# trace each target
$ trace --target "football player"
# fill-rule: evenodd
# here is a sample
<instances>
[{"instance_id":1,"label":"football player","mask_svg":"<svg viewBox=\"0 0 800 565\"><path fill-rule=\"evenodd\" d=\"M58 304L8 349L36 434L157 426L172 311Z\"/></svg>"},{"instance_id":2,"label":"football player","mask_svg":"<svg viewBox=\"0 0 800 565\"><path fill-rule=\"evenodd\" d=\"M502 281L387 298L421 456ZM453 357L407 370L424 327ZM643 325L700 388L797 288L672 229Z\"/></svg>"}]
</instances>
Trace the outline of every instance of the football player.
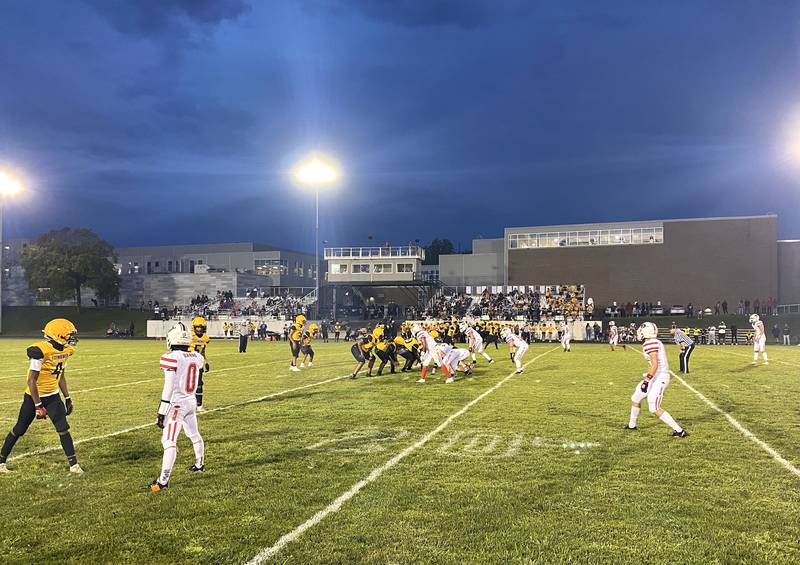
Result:
<instances>
[{"instance_id":1,"label":"football player","mask_svg":"<svg viewBox=\"0 0 800 565\"><path fill-rule=\"evenodd\" d=\"M84 473L78 463L67 417L73 410L73 403L70 396L65 373L66 364L75 351L77 340L77 329L68 319L54 319L47 323L43 331L44 339L36 342L27 348L27 354L29 361L27 384L16 424L7 436L0 451L0 473L9 473L6 462L17 440L25 434L35 419L45 419L49 417L59 436L62 447L67 458L70 473L80 474ZM63 402L59 392L64 396Z\"/></svg>"},{"instance_id":2,"label":"football player","mask_svg":"<svg viewBox=\"0 0 800 565\"><path fill-rule=\"evenodd\" d=\"M616 347L619 343L619 333L615 321L609 321L609 334L608 332L609 343L611 350L614 351ZM625 344L623 343L621 348L625 349Z\"/></svg>"},{"instance_id":3,"label":"football player","mask_svg":"<svg viewBox=\"0 0 800 565\"><path fill-rule=\"evenodd\" d=\"M664 392L670 381L670 375L666 351L662 342L657 339L658 329L656 325L651 322L645 322L637 329L637 339L643 342L643 353L648 362L648 369L634 391L631 399L632 403L629 422L626 430L636 430L642 400L647 399L650 412L674 430L672 436L683 438L689 434L673 419L669 413L661 408L661 404Z\"/></svg>"},{"instance_id":4,"label":"football player","mask_svg":"<svg viewBox=\"0 0 800 565\"><path fill-rule=\"evenodd\" d=\"M356 364L350 378L353 379L357 378L358 373L366 362L374 363L374 358L372 354L372 349L374 345L372 336L367 334L363 329L355 339L355 343L351 347L351 353L356 361Z\"/></svg>"},{"instance_id":5,"label":"football player","mask_svg":"<svg viewBox=\"0 0 800 565\"><path fill-rule=\"evenodd\" d=\"M571 328L569 324L564 321L560 322L561 340L562 347L564 352L571 352L570 346L571 336Z\"/></svg>"},{"instance_id":6,"label":"football player","mask_svg":"<svg viewBox=\"0 0 800 565\"><path fill-rule=\"evenodd\" d=\"M485 351L484 342L482 337L479 332L474 329L467 321L461 321L460 328L466 339L469 352L470 352L473 364L476 362L476 353L480 353L491 365L494 361Z\"/></svg>"},{"instance_id":7,"label":"football player","mask_svg":"<svg viewBox=\"0 0 800 565\"><path fill-rule=\"evenodd\" d=\"M164 385L156 418L156 426L163 430L161 442L164 450L161 473L158 479L147 485L144 489L153 492L158 492L168 488L170 476L177 457L177 440L182 429L192 443L195 455L195 463L189 468L189 472L204 472L204 442L198 430L196 389L199 385L205 363L204 357L198 352L190 350L193 336L180 325L175 325L167 335L167 341L170 351L160 356L160 367L164 373Z\"/></svg>"},{"instance_id":8,"label":"football player","mask_svg":"<svg viewBox=\"0 0 800 565\"><path fill-rule=\"evenodd\" d=\"M292 359L290 365L290 371L299 372L300 370L297 365L297 361L301 350L301 341L306 321L306 317L302 314L296 316L295 322L289 329L288 339L292 356Z\"/></svg>"},{"instance_id":9,"label":"football player","mask_svg":"<svg viewBox=\"0 0 800 565\"><path fill-rule=\"evenodd\" d=\"M377 373L380 377L384 368L388 361L391 374L395 373L397 358L397 345L394 341L390 341L385 339L382 339L376 342L374 350L376 357L381 360ZM402 337L398 339L402 341Z\"/></svg>"},{"instance_id":10,"label":"football player","mask_svg":"<svg viewBox=\"0 0 800 565\"><path fill-rule=\"evenodd\" d=\"M764 325L758 314L753 314L748 318L753 330L754 357L752 363L752 364L756 364L758 360L758 354L761 353L763 357L763 364L768 365L768 357L765 350L766 340L766 335Z\"/></svg>"},{"instance_id":11,"label":"football player","mask_svg":"<svg viewBox=\"0 0 800 565\"><path fill-rule=\"evenodd\" d=\"M424 330L418 324L414 324L411 329L415 339L420 343L421 361L422 366L420 379L418 379L417 383L425 383L426 381L428 367L433 363L437 366L441 367L447 378L450 378L449 368L443 365L440 356L436 349L437 344L433 333L439 334L435 330L431 332Z\"/></svg>"},{"instance_id":12,"label":"football player","mask_svg":"<svg viewBox=\"0 0 800 565\"><path fill-rule=\"evenodd\" d=\"M447 367L449 373L445 381L445 385L454 382L454 377L458 370L462 370L465 375L470 375L473 366L466 361L470 355L469 350L455 347L445 343L441 343L436 346L439 356L442 360L442 368Z\"/></svg>"},{"instance_id":13,"label":"football player","mask_svg":"<svg viewBox=\"0 0 800 565\"><path fill-rule=\"evenodd\" d=\"M207 323L204 318L197 316L192 321L192 327L190 351L194 351L201 354L205 360L204 365L204 372L200 375L196 390L197 408L198 411L203 411L203 376L211 370L207 358L207 347L210 340L207 331Z\"/></svg>"},{"instance_id":14,"label":"football player","mask_svg":"<svg viewBox=\"0 0 800 565\"><path fill-rule=\"evenodd\" d=\"M304 356L299 368L304 368L306 359L308 359L308 366L309 368L313 366L314 352L312 346L312 340L319 336L319 330L316 323L311 323L306 331L304 331L301 337L301 351Z\"/></svg>"},{"instance_id":15,"label":"football player","mask_svg":"<svg viewBox=\"0 0 800 565\"><path fill-rule=\"evenodd\" d=\"M513 361L516 367L516 373L520 375L523 371L522 364L522 359L529 346L522 338L512 332L510 328L506 327L501 332L501 338L509 344L509 349L512 361Z\"/></svg>"}]
</instances>

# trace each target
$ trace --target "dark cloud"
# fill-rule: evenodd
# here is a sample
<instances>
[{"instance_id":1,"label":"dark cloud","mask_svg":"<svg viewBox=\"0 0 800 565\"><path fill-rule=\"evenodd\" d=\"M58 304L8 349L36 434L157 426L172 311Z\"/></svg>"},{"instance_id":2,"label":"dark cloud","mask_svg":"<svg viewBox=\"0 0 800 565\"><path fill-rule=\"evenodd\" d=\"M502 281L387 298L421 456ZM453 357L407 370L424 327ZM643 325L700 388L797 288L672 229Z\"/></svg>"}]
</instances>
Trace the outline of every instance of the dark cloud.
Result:
<instances>
[{"instance_id":1,"label":"dark cloud","mask_svg":"<svg viewBox=\"0 0 800 565\"><path fill-rule=\"evenodd\" d=\"M178 28L187 24L197 24L212 26L227 20L235 20L249 11L250 7L244 0L83 0L105 18L121 33L146 36L156 36L169 32L173 32Z\"/></svg>"}]
</instances>

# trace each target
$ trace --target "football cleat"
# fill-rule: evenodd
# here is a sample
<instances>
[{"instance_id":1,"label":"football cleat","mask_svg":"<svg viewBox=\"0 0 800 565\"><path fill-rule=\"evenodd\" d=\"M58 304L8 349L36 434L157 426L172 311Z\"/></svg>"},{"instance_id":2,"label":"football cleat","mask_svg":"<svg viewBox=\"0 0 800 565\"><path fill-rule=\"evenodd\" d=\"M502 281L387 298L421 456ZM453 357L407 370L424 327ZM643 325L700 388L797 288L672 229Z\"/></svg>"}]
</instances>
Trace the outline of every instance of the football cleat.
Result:
<instances>
[{"instance_id":1,"label":"football cleat","mask_svg":"<svg viewBox=\"0 0 800 565\"><path fill-rule=\"evenodd\" d=\"M290 365L290 370L294 372L298 372L301 370L296 367L297 366L292 365L291 367Z\"/></svg>"},{"instance_id":2,"label":"football cleat","mask_svg":"<svg viewBox=\"0 0 800 565\"><path fill-rule=\"evenodd\" d=\"M523 369L518 369L516 372L516 374L521 374L523 373Z\"/></svg>"},{"instance_id":3,"label":"football cleat","mask_svg":"<svg viewBox=\"0 0 800 565\"><path fill-rule=\"evenodd\" d=\"M421 378L416 381L418 383L425 383L427 382L425 378Z\"/></svg>"},{"instance_id":4,"label":"football cleat","mask_svg":"<svg viewBox=\"0 0 800 565\"><path fill-rule=\"evenodd\" d=\"M490 359L488 362L488 364L492 364L494 363L494 359Z\"/></svg>"},{"instance_id":5,"label":"football cleat","mask_svg":"<svg viewBox=\"0 0 800 565\"><path fill-rule=\"evenodd\" d=\"M448 377L445 381L445 384L450 384L454 382L454 378L451 376L452 377Z\"/></svg>"},{"instance_id":6,"label":"football cleat","mask_svg":"<svg viewBox=\"0 0 800 565\"><path fill-rule=\"evenodd\" d=\"M634 426L635 427L629 427L631 426L627 425L624 428L625 430L630 431L638 431L638 427Z\"/></svg>"},{"instance_id":7,"label":"football cleat","mask_svg":"<svg viewBox=\"0 0 800 565\"><path fill-rule=\"evenodd\" d=\"M144 490L151 492L159 492L164 490L168 488L168 484L161 484L156 480L149 484L144 487Z\"/></svg>"},{"instance_id":8,"label":"football cleat","mask_svg":"<svg viewBox=\"0 0 800 565\"><path fill-rule=\"evenodd\" d=\"M197 406L197 412L205 412L205 408L201 405Z\"/></svg>"},{"instance_id":9,"label":"football cleat","mask_svg":"<svg viewBox=\"0 0 800 565\"><path fill-rule=\"evenodd\" d=\"M305 367L305 364L301 362L300 367L301 369Z\"/></svg>"},{"instance_id":10,"label":"football cleat","mask_svg":"<svg viewBox=\"0 0 800 565\"><path fill-rule=\"evenodd\" d=\"M205 471L205 466L203 465L198 466L197 464L192 464L188 469L190 472L201 473Z\"/></svg>"},{"instance_id":11,"label":"football cleat","mask_svg":"<svg viewBox=\"0 0 800 565\"><path fill-rule=\"evenodd\" d=\"M674 431L673 430L672 437L675 437L684 438L688 436L688 434L685 430L681 430L680 432L676 431Z\"/></svg>"},{"instance_id":12,"label":"football cleat","mask_svg":"<svg viewBox=\"0 0 800 565\"><path fill-rule=\"evenodd\" d=\"M0 474L5 473L12 473L13 471L7 468L7 467L6 463L0 463Z\"/></svg>"},{"instance_id":13,"label":"football cleat","mask_svg":"<svg viewBox=\"0 0 800 565\"><path fill-rule=\"evenodd\" d=\"M309 362L308 365L309 369L310 368L313 366L313 362Z\"/></svg>"},{"instance_id":14,"label":"football cleat","mask_svg":"<svg viewBox=\"0 0 800 565\"><path fill-rule=\"evenodd\" d=\"M358 377L354 374L353 373L350 377L351 380L354 380Z\"/></svg>"},{"instance_id":15,"label":"football cleat","mask_svg":"<svg viewBox=\"0 0 800 565\"><path fill-rule=\"evenodd\" d=\"M69 467L69 472L77 475L81 475L85 473L78 463L77 463Z\"/></svg>"}]
</instances>

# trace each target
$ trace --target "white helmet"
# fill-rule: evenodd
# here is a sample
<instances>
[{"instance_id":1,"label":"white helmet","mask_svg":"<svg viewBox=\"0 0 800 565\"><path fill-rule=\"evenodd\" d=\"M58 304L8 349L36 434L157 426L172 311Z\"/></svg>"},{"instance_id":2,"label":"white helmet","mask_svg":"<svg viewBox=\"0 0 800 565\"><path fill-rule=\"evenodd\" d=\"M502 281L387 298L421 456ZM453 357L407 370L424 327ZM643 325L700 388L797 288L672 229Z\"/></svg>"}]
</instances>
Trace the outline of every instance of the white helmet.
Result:
<instances>
[{"instance_id":1,"label":"white helmet","mask_svg":"<svg viewBox=\"0 0 800 565\"><path fill-rule=\"evenodd\" d=\"M512 333L510 329L511 328L506 327L501 330L500 334L501 338L505 340Z\"/></svg>"},{"instance_id":2,"label":"white helmet","mask_svg":"<svg viewBox=\"0 0 800 565\"><path fill-rule=\"evenodd\" d=\"M462 320L459 324L459 328L461 332L465 332L466 330L469 326L468 322L466 320Z\"/></svg>"},{"instance_id":3,"label":"white helmet","mask_svg":"<svg viewBox=\"0 0 800 565\"><path fill-rule=\"evenodd\" d=\"M752 324L757 322L761 319L760 318L758 314L751 314L749 318L749 322Z\"/></svg>"},{"instance_id":4,"label":"white helmet","mask_svg":"<svg viewBox=\"0 0 800 565\"><path fill-rule=\"evenodd\" d=\"M658 332L658 328L654 323L650 322L643 322L637 331L637 338L640 342L646 339L652 339L657 337Z\"/></svg>"},{"instance_id":5,"label":"white helmet","mask_svg":"<svg viewBox=\"0 0 800 565\"><path fill-rule=\"evenodd\" d=\"M411 331L412 335L416 336L418 333L422 331L422 329L420 325L416 323L411 326Z\"/></svg>"},{"instance_id":6,"label":"white helmet","mask_svg":"<svg viewBox=\"0 0 800 565\"><path fill-rule=\"evenodd\" d=\"M167 341L168 347L172 348L174 346L190 346L192 341L191 335L182 324L177 324L167 333Z\"/></svg>"},{"instance_id":7,"label":"white helmet","mask_svg":"<svg viewBox=\"0 0 800 565\"><path fill-rule=\"evenodd\" d=\"M616 322L612 320L612 321L609 322L609 326L613 326L617 325L614 323Z\"/></svg>"}]
</instances>

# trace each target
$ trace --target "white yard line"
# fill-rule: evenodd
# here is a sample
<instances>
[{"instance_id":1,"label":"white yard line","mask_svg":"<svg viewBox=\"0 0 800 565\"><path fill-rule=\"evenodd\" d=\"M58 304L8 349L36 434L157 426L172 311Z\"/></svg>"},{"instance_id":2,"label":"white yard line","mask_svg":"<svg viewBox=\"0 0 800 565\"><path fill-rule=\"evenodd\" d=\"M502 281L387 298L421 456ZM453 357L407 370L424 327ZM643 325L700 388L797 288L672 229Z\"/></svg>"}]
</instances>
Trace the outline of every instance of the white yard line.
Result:
<instances>
[{"instance_id":1,"label":"white yard line","mask_svg":"<svg viewBox=\"0 0 800 565\"><path fill-rule=\"evenodd\" d=\"M225 405L199 412L198 415L204 417L208 414L224 411L275 398L294 392L323 385L350 377L350 374L347 374L308 384L295 387L281 391L254 398ZM74 442L75 445L106 439L154 426L155 422L148 423L101 435L81 439ZM63 448L59 445L40 449L20 454L9 458L8 461L12 461L28 457L61 450Z\"/></svg>"},{"instance_id":2,"label":"white yard line","mask_svg":"<svg viewBox=\"0 0 800 565\"><path fill-rule=\"evenodd\" d=\"M696 389L688 383L680 376L670 370L670 374L674 377L678 379L681 384L693 393L709 407L720 414L740 433L760 447L774 460L795 476L800 478L800 469L787 460L777 451L764 441L759 438L728 413L722 409Z\"/></svg>"},{"instance_id":3,"label":"white yard line","mask_svg":"<svg viewBox=\"0 0 800 565\"><path fill-rule=\"evenodd\" d=\"M380 476L415 451L423 447L434 437L444 430L455 420L468 411L479 402L502 386L515 375L515 370L504 378L445 419L433 430L429 432L419 440L373 470L363 479L358 482L323 509L316 513L305 522L286 534L280 537L274 545L264 549L249 561L246 565L257 565L275 556L284 547L299 537L305 532L320 522L329 515L338 511L344 504L355 496L365 487L372 482L376 481ZM535 357L525 364L526 367L542 357L560 348L560 346L549 350Z\"/></svg>"},{"instance_id":4,"label":"white yard line","mask_svg":"<svg viewBox=\"0 0 800 565\"><path fill-rule=\"evenodd\" d=\"M800 365L775 359L770 357L769 362L772 363L778 363L796 368L800 368ZM740 353L736 351L729 351L726 346L724 350L725 353L730 353L734 355L752 360L752 355ZM763 359L759 358L758 364L762 364L762 360ZM721 348L724 346L717 346ZM778 347L784 347L782 346L775 346Z\"/></svg>"}]
</instances>

